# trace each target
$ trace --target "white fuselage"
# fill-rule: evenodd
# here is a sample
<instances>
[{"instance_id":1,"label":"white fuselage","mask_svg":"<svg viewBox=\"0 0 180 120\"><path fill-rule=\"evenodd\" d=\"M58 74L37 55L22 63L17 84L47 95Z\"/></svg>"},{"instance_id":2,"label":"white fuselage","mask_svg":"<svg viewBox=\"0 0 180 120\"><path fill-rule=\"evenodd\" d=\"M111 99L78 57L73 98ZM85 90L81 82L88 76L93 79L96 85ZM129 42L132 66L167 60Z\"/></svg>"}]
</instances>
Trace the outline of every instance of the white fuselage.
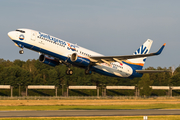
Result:
<instances>
[{"instance_id":1,"label":"white fuselage","mask_svg":"<svg viewBox=\"0 0 180 120\"><path fill-rule=\"evenodd\" d=\"M77 53L78 55L88 59L90 59L90 57L97 56L103 56L103 55L84 48L77 45L49 35L41 32L28 29L17 29L20 31L12 31L8 33L8 36L14 41L16 45L22 48L24 47L41 53L55 58L59 60L67 61L70 56L74 53ZM133 74L133 70L129 65L120 63L118 62L112 62L111 65L109 65L105 63L100 63L100 65L94 65L92 68L93 71L106 75L110 76L121 77L129 77ZM70 63L73 64L73 62Z\"/></svg>"}]
</instances>

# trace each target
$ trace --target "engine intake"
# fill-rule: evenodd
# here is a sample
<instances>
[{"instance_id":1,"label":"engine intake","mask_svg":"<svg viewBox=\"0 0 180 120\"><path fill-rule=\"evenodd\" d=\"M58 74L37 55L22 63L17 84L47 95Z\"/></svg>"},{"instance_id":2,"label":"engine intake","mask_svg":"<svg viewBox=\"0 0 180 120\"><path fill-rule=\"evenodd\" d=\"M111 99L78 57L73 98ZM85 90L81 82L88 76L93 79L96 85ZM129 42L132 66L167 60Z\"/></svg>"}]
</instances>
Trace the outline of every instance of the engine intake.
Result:
<instances>
[{"instance_id":1,"label":"engine intake","mask_svg":"<svg viewBox=\"0 0 180 120\"><path fill-rule=\"evenodd\" d=\"M44 56L46 55L40 55L39 57L39 61L45 64L47 64L54 67L57 65L59 65L59 61L46 57Z\"/></svg>"},{"instance_id":2,"label":"engine intake","mask_svg":"<svg viewBox=\"0 0 180 120\"><path fill-rule=\"evenodd\" d=\"M70 58L71 62L78 64L80 64L82 66L88 66L90 64L90 60L87 58L82 56L78 56L78 54L77 53L73 53Z\"/></svg>"},{"instance_id":3,"label":"engine intake","mask_svg":"<svg viewBox=\"0 0 180 120\"><path fill-rule=\"evenodd\" d=\"M76 53L74 53L70 56L72 57L70 58L72 62L75 62L77 60L78 56Z\"/></svg>"}]
</instances>

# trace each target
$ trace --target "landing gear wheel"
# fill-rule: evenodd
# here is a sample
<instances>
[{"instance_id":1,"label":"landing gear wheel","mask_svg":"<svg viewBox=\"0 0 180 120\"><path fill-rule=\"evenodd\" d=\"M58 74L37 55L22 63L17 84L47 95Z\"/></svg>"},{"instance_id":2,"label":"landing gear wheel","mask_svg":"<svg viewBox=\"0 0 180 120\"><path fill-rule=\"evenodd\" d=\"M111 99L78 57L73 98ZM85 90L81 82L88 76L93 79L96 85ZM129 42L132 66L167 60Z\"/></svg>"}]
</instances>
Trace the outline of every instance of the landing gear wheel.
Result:
<instances>
[{"instance_id":1,"label":"landing gear wheel","mask_svg":"<svg viewBox=\"0 0 180 120\"><path fill-rule=\"evenodd\" d=\"M20 50L19 53L22 54L25 52L22 50Z\"/></svg>"},{"instance_id":2,"label":"landing gear wheel","mask_svg":"<svg viewBox=\"0 0 180 120\"><path fill-rule=\"evenodd\" d=\"M87 75L91 75L92 73L92 71L91 70L87 70L86 68L85 73Z\"/></svg>"},{"instance_id":3,"label":"landing gear wheel","mask_svg":"<svg viewBox=\"0 0 180 120\"><path fill-rule=\"evenodd\" d=\"M66 74L68 75L72 75L73 73L73 71L71 70L66 70Z\"/></svg>"},{"instance_id":4,"label":"landing gear wheel","mask_svg":"<svg viewBox=\"0 0 180 120\"><path fill-rule=\"evenodd\" d=\"M66 70L66 74L69 75L69 70Z\"/></svg>"},{"instance_id":5,"label":"landing gear wheel","mask_svg":"<svg viewBox=\"0 0 180 120\"><path fill-rule=\"evenodd\" d=\"M73 73L73 71L71 70L69 70L69 74L72 75Z\"/></svg>"}]
</instances>

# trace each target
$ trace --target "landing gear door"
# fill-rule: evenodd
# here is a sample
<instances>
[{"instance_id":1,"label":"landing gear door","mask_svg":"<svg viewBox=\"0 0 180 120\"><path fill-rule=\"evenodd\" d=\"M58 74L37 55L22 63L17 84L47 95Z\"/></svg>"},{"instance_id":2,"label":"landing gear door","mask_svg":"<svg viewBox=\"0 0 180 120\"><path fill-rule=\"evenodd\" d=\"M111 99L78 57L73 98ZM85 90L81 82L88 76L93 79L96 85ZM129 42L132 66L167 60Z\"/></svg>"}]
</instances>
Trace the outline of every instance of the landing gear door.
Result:
<instances>
[{"instance_id":1,"label":"landing gear door","mask_svg":"<svg viewBox=\"0 0 180 120\"><path fill-rule=\"evenodd\" d=\"M37 35L35 31L31 31L31 40L35 41L36 39L36 37Z\"/></svg>"}]
</instances>

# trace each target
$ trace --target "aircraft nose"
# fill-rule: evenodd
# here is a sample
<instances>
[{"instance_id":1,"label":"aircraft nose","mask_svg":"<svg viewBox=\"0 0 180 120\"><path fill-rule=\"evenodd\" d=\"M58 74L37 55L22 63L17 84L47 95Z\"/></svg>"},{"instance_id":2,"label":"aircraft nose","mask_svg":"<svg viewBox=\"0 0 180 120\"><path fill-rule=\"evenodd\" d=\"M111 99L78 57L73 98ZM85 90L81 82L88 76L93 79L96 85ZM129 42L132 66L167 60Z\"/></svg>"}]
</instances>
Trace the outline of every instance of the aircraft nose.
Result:
<instances>
[{"instance_id":1,"label":"aircraft nose","mask_svg":"<svg viewBox=\"0 0 180 120\"><path fill-rule=\"evenodd\" d=\"M8 32L8 34L9 38L13 40L15 38L15 34L14 31L10 31L12 32Z\"/></svg>"}]
</instances>

